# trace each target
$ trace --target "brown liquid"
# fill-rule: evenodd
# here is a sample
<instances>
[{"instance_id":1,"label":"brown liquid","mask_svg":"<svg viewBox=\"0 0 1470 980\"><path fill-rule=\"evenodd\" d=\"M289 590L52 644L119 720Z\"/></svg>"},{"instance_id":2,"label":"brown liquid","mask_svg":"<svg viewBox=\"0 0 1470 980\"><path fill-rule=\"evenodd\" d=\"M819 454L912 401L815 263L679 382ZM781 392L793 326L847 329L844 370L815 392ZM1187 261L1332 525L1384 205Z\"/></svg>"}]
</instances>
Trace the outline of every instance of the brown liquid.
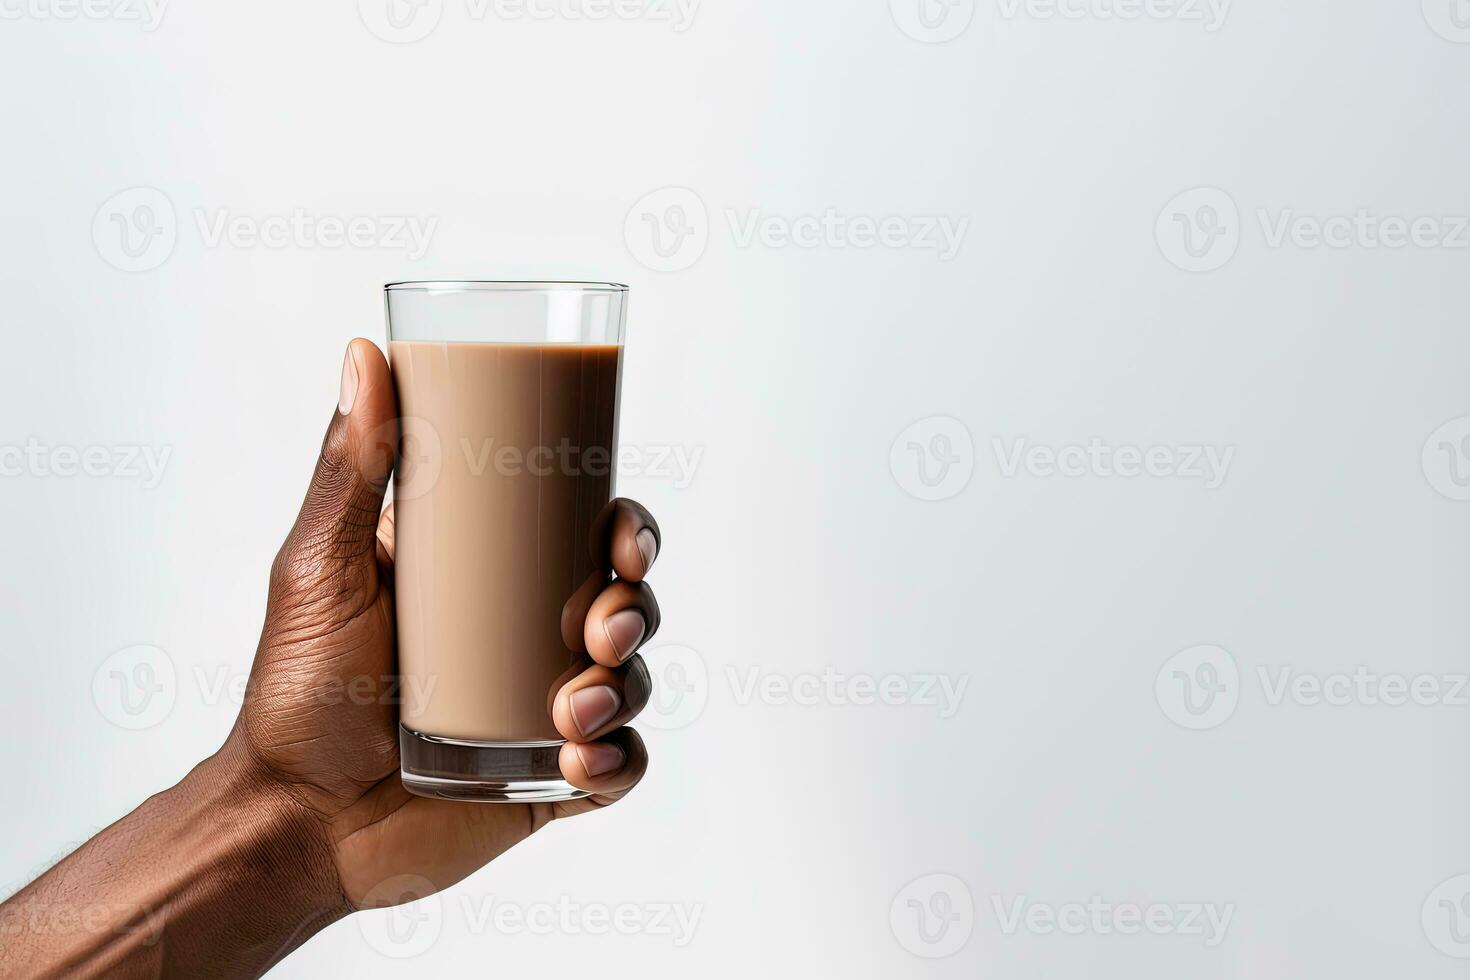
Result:
<instances>
[{"instance_id":1,"label":"brown liquid","mask_svg":"<svg viewBox=\"0 0 1470 980\"><path fill-rule=\"evenodd\" d=\"M390 342L390 360L404 423L403 462L396 480L396 599L399 666L403 680L401 720L410 729L430 735L488 741L559 739L549 715L549 700L575 654L562 639L561 616L566 601L595 571L590 543L590 525L612 496L621 347L611 346L407 342Z\"/></svg>"}]
</instances>

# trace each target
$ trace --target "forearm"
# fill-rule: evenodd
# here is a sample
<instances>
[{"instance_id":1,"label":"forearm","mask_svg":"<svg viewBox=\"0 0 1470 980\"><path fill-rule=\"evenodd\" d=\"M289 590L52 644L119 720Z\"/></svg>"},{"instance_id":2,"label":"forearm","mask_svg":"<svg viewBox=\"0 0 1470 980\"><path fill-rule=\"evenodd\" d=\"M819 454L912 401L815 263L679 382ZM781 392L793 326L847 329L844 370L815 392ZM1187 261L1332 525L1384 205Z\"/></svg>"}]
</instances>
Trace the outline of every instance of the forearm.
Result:
<instances>
[{"instance_id":1,"label":"forearm","mask_svg":"<svg viewBox=\"0 0 1470 980\"><path fill-rule=\"evenodd\" d=\"M0 907L0 944L5 976L210 977L256 977L327 924L348 912L328 846L308 815L270 786L234 747L229 744L174 787L155 796L92 839Z\"/></svg>"}]
</instances>

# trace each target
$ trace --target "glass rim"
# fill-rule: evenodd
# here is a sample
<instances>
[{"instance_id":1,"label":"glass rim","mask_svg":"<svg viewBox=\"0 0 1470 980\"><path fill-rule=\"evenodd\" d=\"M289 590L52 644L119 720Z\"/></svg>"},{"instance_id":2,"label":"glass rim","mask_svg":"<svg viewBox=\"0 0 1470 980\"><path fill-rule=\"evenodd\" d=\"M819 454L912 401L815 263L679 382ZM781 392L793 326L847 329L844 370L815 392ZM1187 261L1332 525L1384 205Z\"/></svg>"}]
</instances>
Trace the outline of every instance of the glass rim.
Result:
<instances>
[{"instance_id":1,"label":"glass rim","mask_svg":"<svg viewBox=\"0 0 1470 980\"><path fill-rule=\"evenodd\" d=\"M545 292L562 291L582 293L628 293L629 287L625 284L610 282L537 280L427 280L391 282L384 285L384 292L413 291L424 292L482 291L495 292Z\"/></svg>"}]
</instances>

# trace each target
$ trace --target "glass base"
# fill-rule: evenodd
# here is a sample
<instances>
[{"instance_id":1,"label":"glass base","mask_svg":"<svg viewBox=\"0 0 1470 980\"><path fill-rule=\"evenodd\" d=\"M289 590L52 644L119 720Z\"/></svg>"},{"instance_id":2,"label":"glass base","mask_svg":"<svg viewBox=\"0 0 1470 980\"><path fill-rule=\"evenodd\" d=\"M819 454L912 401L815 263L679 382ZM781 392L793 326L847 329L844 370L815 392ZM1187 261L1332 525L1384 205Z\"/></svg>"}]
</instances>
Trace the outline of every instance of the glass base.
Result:
<instances>
[{"instance_id":1,"label":"glass base","mask_svg":"<svg viewBox=\"0 0 1470 980\"><path fill-rule=\"evenodd\" d=\"M418 733L400 725L401 781L407 790L416 795L439 799L479 802L556 802L582 798L591 794L568 783L560 774L559 755L563 740L512 742L487 742L444 738Z\"/></svg>"}]
</instances>

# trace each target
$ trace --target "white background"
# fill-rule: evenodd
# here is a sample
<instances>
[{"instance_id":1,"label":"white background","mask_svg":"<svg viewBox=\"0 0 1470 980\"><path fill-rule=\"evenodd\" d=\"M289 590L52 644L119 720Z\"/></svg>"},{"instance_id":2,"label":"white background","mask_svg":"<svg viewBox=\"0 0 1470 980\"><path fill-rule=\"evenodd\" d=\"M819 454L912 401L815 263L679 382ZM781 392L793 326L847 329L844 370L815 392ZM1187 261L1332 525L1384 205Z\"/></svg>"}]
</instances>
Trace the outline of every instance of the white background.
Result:
<instances>
[{"instance_id":1,"label":"white background","mask_svg":"<svg viewBox=\"0 0 1470 980\"><path fill-rule=\"evenodd\" d=\"M1470 32L1456 27L1450 2L1233 3L1219 22L1204 3L1089 3L929 2L927 28L916 0L705 0L687 22L624 6L604 19L432 0L394 32L384 1L171 3L150 31L118 0L80 14L64 0L0 0L3 344L0 445L168 451L161 483L126 474L66 476L7 455L0 593L6 805L0 808L0 881L14 888L218 747L237 709L223 683L246 673L262 618L268 565L300 502L350 336L383 337L380 284L410 278L592 278L632 285L622 430L625 443L701 454L692 483L644 472L619 482L659 516L666 544L653 579L666 616L648 657L672 694L644 728L653 763L640 790L608 813L552 826L386 932L386 913L339 922L290 957L274 976L785 976L1318 978L1462 975L1470 939L1470 788L1465 777L1467 540L1470 408L1468 195ZM476 924L492 906L677 907L700 914L692 937L518 931ZM1017 901L1044 909L1091 902L1230 910L1223 936L1004 926ZM221 214L249 228L297 212L320 219L435 222L422 257L390 241L356 248L309 236L281 245L209 236ZM743 691L831 669L916 692L924 674L967 685L956 713L925 703L855 705L823 689L811 704ZM1272 694L1284 670L1322 680L1358 670L1440 686L1433 703L1381 704L1353 688L1341 705ZM843 221L964 222L957 255L900 236L872 245L852 226L810 248L784 242L778 231L829 211ZM107 682L137 644L176 678L156 724L130 731ZM1088 447L1166 447L1155 475L1008 465L1015 447ZM1375 221L1424 218L1421 244L1376 248ZM1362 212L1339 248L1311 242L1309 223ZM1189 446L1231 453L1221 481L1190 475ZM1185 692L1206 661L1223 690Z\"/></svg>"}]
</instances>

